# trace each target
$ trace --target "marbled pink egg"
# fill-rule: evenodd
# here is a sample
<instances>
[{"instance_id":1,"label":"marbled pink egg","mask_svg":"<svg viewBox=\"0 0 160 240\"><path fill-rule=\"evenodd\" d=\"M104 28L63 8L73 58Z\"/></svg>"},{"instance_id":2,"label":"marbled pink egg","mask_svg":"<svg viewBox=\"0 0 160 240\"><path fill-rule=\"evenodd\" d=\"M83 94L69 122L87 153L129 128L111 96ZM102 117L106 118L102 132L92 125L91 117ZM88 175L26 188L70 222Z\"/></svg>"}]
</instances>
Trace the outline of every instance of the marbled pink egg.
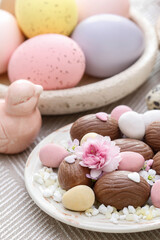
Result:
<instances>
[{"instance_id":1,"label":"marbled pink egg","mask_svg":"<svg viewBox=\"0 0 160 240\"><path fill-rule=\"evenodd\" d=\"M127 152L122 152L120 153L121 157L121 160L119 165L118 170L122 170L135 172L139 172L140 170L143 166L145 161L144 157L140 154L139 153L126 151Z\"/></svg>"},{"instance_id":2,"label":"marbled pink egg","mask_svg":"<svg viewBox=\"0 0 160 240\"><path fill-rule=\"evenodd\" d=\"M151 190L151 197L152 203L155 207L160 208L160 180L157 180L154 184Z\"/></svg>"},{"instance_id":3,"label":"marbled pink egg","mask_svg":"<svg viewBox=\"0 0 160 240\"><path fill-rule=\"evenodd\" d=\"M66 149L59 145L55 144L48 144L44 146L40 149L39 156L40 160L44 166L50 167L53 168L58 168L60 164L64 159L67 155L68 157L68 151Z\"/></svg>"},{"instance_id":4,"label":"marbled pink egg","mask_svg":"<svg viewBox=\"0 0 160 240\"><path fill-rule=\"evenodd\" d=\"M82 51L76 42L70 38L62 35L56 34L44 34L32 38L28 40L18 47L11 57L8 70L9 76L10 81L12 82L18 79L27 79L31 81L36 84L42 85L45 90L50 90L70 88L76 86L81 79L85 70L85 59L84 55Z\"/></svg>"},{"instance_id":5,"label":"marbled pink egg","mask_svg":"<svg viewBox=\"0 0 160 240\"><path fill-rule=\"evenodd\" d=\"M121 115L126 112L131 111L133 110L129 107L125 105L120 105L116 107L112 110L111 115L111 117L118 121Z\"/></svg>"}]
</instances>

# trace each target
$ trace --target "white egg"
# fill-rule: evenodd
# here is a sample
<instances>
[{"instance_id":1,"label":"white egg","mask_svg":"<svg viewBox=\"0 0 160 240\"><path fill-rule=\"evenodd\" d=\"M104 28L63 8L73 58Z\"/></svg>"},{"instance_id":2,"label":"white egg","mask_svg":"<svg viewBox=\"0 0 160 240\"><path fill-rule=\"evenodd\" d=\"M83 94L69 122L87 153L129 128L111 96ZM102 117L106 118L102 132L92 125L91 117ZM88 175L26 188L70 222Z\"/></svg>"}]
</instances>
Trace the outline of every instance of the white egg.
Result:
<instances>
[{"instance_id":1,"label":"white egg","mask_svg":"<svg viewBox=\"0 0 160 240\"><path fill-rule=\"evenodd\" d=\"M138 139L142 139L144 137L145 133L145 126L144 121L141 115L136 112L132 111L131 112L127 112L123 114L120 118L118 122L119 126L120 129L125 136L131 138Z\"/></svg>"},{"instance_id":2,"label":"white egg","mask_svg":"<svg viewBox=\"0 0 160 240\"><path fill-rule=\"evenodd\" d=\"M142 115L145 125L146 129L148 126L149 125L154 122L160 122L160 110L151 110L146 112Z\"/></svg>"}]
</instances>

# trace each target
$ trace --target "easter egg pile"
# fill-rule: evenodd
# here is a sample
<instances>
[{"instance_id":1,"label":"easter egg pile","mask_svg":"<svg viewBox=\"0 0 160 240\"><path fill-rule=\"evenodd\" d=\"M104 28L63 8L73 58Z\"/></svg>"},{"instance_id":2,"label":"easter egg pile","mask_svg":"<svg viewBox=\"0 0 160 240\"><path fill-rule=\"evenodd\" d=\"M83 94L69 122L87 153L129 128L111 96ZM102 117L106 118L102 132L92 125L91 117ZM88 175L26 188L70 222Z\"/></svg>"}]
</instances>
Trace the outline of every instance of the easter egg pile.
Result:
<instances>
[{"instance_id":1,"label":"easter egg pile","mask_svg":"<svg viewBox=\"0 0 160 240\"><path fill-rule=\"evenodd\" d=\"M81 80L85 73L94 77L104 79L115 75L121 72L133 64L144 53L145 43L143 33L141 29L132 21L129 18L130 7L129 0L101 0L97 1L73 0L38 0L5 0L0 3L0 7L6 10L0 10L0 29L1 35L0 52L3 52L0 62L0 75L8 71L8 76L11 83L19 79L25 79L43 86L44 90L55 90L75 87ZM13 16L10 12L14 13Z\"/></svg>"},{"instance_id":2,"label":"easter egg pile","mask_svg":"<svg viewBox=\"0 0 160 240\"><path fill-rule=\"evenodd\" d=\"M120 211L125 208L132 206L134 209L142 207L147 203L150 197L153 205L156 209L160 207L160 110L153 110L140 114L134 111L129 106L121 105L113 109L111 114L100 112L96 114L85 115L74 122L70 130L71 141L67 149L59 145L53 144L46 145L40 149L39 157L43 165L52 168L58 168L58 182L60 186L65 192L62 198L62 202L64 207L70 210L77 211L85 211L93 207L95 200L99 203L105 206L111 206Z\"/></svg>"}]
</instances>

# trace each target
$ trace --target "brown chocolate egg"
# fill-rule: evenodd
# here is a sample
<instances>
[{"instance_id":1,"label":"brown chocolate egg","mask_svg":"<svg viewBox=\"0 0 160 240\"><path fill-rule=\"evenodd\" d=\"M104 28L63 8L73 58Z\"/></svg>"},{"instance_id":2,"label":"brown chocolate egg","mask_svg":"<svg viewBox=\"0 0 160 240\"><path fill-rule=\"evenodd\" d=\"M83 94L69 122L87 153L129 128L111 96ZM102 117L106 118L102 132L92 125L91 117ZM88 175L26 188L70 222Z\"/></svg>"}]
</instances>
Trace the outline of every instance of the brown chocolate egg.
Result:
<instances>
[{"instance_id":1,"label":"brown chocolate egg","mask_svg":"<svg viewBox=\"0 0 160 240\"><path fill-rule=\"evenodd\" d=\"M147 127L145 137L145 142L155 151L160 151L160 122L154 122L152 123Z\"/></svg>"},{"instance_id":2,"label":"brown chocolate egg","mask_svg":"<svg viewBox=\"0 0 160 240\"><path fill-rule=\"evenodd\" d=\"M116 145L120 147L120 151L123 152L129 151L134 152L141 154L144 158L146 160L152 159L152 158L154 154L152 150L147 144L142 141L136 139L122 138L123 139L118 139L114 140L116 144Z\"/></svg>"},{"instance_id":3,"label":"brown chocolate egg","mask_svg":"<svg viewBox=\"0 0 160 240\"><path fill-rule=\"evenodd\" d=\"M78 185L84 185L91 186L92 184L92 183L91 179L87 178L86 175L90 173L90 170L88 168L84 167L83 167L79 164L79 160L75 160L75 162L73 163L69 163L64 160L63 160L60 165L58 171L58 180L60 185L62 189L67 190Z\"/></svg>"},{"instance_id":4,"label":"brown chocolate egg","mask_svg":"<svg viewBox=\"0 0 160 240\"><path fill-rule=\"evenodd\" d=\"M154 169L156 172L156 174L160 175L160 150L153 158L153 162L152 169Z\"/></svg>"},{"instance_id":5,"label":"brown chocolate egg","mask_svg":"<svg viewBox=\"0 0 160 240\"><path fill-rule=\"evenodd\" d=\"M108 115L106 122L96 117L96 114L89 114L91 115L86 115L80 118L76 121L73 124L71 128L70 133L72 139L77 139L80 141L85 134L92 132L96 133L103 136L109 136L111 139L112 140L119 138L121 135L118 125L118 122L114 119L112 118Z\"/></svg>"},{"instance_id":6,"label":"brown chocolate egg","mask_svg":"<svg viewBox=\"0 0 160 240\"><path fill-rule=\"evenodd\" d=\"M97 181L94 187L94 191L97 199L101 204L114 206L115 208L119 209L119 210L129 206L130 205L135 207L142 206L146 203L149 197L150 193L150 187L146 180L142 177L140 177L140 182L138 183L130 179L129 179L128 175L132 172L124 171L113 171L115 172L108 173L104 175L98 180Z\"/></svg>"}]
</instances>

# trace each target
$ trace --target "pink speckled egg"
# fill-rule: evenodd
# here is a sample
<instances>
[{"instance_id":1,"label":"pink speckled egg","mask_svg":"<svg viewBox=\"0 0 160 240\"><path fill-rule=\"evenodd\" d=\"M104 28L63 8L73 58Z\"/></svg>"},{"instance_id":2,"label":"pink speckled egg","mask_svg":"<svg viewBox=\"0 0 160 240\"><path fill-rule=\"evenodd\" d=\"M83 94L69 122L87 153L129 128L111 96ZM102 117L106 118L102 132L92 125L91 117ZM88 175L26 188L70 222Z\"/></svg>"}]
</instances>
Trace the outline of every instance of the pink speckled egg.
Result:
<instances>
[{"instance_id":1,"label":"pink speckled egg","mask_svg":"<svg viewBox=\"0 0 160 240\"><path fill-rule=\"evenodd\" d=\"M118 169L119 170L130 171L135 172L139 172L143 166L145 161L144 157L140 154L135 152L125 151L127 152L122 152L120 153L121 159Z\"/></svg>"},{"instance_id":2,"label":"pink speckled egg","mask_svg":"<svg viewBox=\"0 0 160 240\"><path fill-rule=\"evenodd\" d=\"M112 110L111 115L111 117L118 121L121 115L125 113L126 112L131 111L133 110L129 107L125 105L120 105L116 107Z\"/></svg>"},{"instance_id":3,"label":"pink speckled egg","mask_svg":"<svg viewBox=\"0 0 160 240\"><path fill-rule=\"evenodd\" d=\"M64 159L69 154L67 150L61 146L56 144L48 144L44 146L40 149L39 156L40 160L44 166L55 168L58 168L60 164Z\"/></svg>"},{"instance_id":4,"label":"pink speckled egg","mask_svg":"<svg viewBox=\"0 0 160 240\"><path fill-rule=\"evenodd\" d=\"M14 51L24 40L24 38L18 27L15 17L11 14L6 11L2 10L0 10L0 74L1 74L7 71L8 63L11 56Z\"/></svg>"},{"instance_id":5,"label":"pink speckled egg","mask_svg":"<svg viewBox=\"0 0 160 240\"><path fill-rule=\"evenodd\" d=\"M62 35L56 34L45 34L34 37L28 40L18 47L11 57L9 64L8 72L10 81L12 82L18 79L27 79L33 82L33 83L42 85L45 90L50 90L70 88L76 86L81 79L84 73L85 69L85 59L84 55L82 51L76 42L68 37Z\"/></svg>"},{"instance_id":6,"label":"pink speckled egg","mask_svg":"<svg viewBox=\"0 0 160 240\"><path fill-rule=\"evenodd\" d=\"M155 207L160 208L160 180L157 180L154 184L151 190L151 197L152 203Z\"/></svg>"},{"instance_id":7,"label":"pink speckled egg","mask_svg":"<svg viewBox=\"0 0 160 240\"><path fill-rule=\"evenodd\" d=\"M114 14L129 18L129 11L130 5L129 0L91 0L76 0L78 7L79 22L89 17L94 15L107 13L108 14Z\"/></svg>"}]
</instances>

